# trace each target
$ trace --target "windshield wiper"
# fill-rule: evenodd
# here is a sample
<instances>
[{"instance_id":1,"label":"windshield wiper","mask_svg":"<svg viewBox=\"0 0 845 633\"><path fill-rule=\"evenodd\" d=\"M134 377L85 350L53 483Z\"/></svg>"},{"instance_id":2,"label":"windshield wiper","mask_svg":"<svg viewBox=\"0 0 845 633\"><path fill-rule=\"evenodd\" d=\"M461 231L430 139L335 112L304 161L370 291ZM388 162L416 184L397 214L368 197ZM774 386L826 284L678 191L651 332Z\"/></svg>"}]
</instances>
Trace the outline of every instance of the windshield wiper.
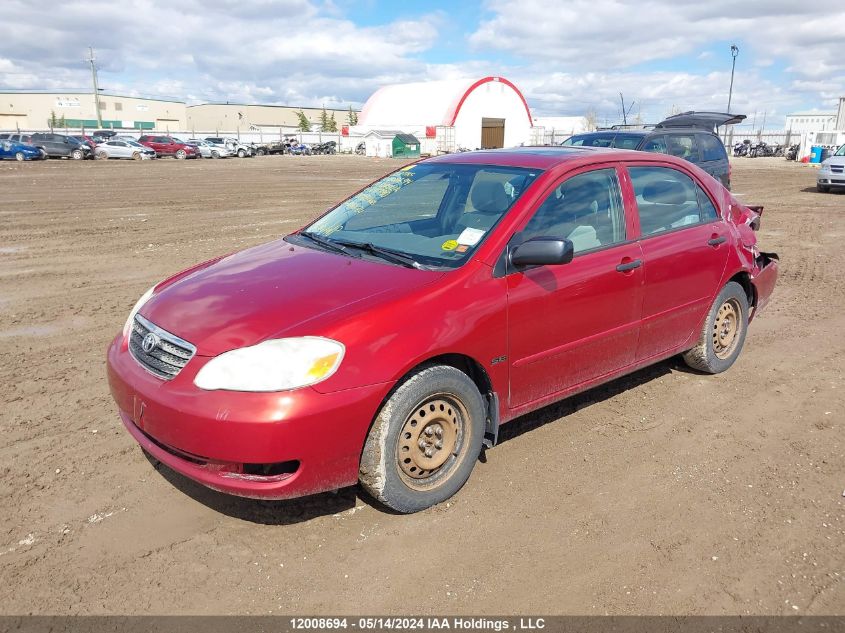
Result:
<instances>
[{"instance_id":1,"label":"windshield wiper","mask_svg":"<svg viewBox=\"0 0 845 633\"><path fill-rule=\"evenodd\" d=\"M303 231L298 234L320 245L329 250L342 253L347 255L349 254L346 248L342 245L313 232Z\"/></svg>"},{"instance_id":2,"label":"windshield wiper","mask_svg":"<svg viewBox=\"0 0 845 633\"><path fill-rule=\"evenodd\" d=\"M368 242L362 243L353 241L341 240L332 240L338 245L359 249L381 258L387 261L408 267L423 270L428 270L430 268L420 263L413 258L400 252L378 246Z\"/></svg>"}]
</instances>

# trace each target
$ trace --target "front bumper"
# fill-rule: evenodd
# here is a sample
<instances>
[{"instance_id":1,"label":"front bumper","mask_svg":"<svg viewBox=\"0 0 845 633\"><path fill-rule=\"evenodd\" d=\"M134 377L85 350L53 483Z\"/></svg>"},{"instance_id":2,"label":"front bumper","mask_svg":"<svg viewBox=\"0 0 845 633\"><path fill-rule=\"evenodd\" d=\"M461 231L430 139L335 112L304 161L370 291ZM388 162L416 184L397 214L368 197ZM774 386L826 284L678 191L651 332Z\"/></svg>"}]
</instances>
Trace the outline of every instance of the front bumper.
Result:
<instances>
[{"instance_id":1,"label":"front bumper","mask_svg":"<svg viewBox=\"0 0 845 633\"><path fill-rule=\"evenodd\" d=\"M817 184L821 186L832 187L845 187L845 173L823 172L819 172L817 176Z\"/></svg>"},{"instance_id":2,"label":"front bumper","mask_svg":"<svg viewBox=\"0 0 845 633\"><path fill-rule=\"evenodd\" d=\"M391 384L385 383L325 394L309 388L273 393L251 393L201 390L193 385L193 378L208 358L196 357L171 381L163 381L144 370L127 352L122 335L118 335L108 349L108 381L123 424L138 443L155 458L186 477L215 490L246 497L268 499L284 499L335 489L356 483L361 452L370 424Z\"/></svg>"}]
</instances>

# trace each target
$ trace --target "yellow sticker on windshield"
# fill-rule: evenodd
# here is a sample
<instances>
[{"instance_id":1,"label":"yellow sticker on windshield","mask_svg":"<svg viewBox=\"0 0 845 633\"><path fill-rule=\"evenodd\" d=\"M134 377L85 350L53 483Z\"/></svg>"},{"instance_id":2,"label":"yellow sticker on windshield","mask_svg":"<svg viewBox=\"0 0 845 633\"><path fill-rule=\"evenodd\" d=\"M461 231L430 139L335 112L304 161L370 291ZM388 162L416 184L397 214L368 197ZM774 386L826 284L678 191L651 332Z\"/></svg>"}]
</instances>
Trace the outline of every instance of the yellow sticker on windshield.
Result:
<instances>
[{"instance_id":1,"label":"yellow sticker on windshield","mask_svg":"<svg viewBox=\"0 0 845 633\"><path fill-rule=\"evenodd\" d=\"M412 169L416 166L412 164L404 167L399 170L402 171L407 171Z\"/></svg>"},{"instance_id":2,"label":"yellow sticker on windshield","mask_svg":"<svg viewBox=\"0 0 845 633\"><path fill-rule=\"evenodd\" d=\"M452 239L444 242L441 246L442 250L449 251L455 250L458 246L457 240Z\"/></svg>"}]
</instances>

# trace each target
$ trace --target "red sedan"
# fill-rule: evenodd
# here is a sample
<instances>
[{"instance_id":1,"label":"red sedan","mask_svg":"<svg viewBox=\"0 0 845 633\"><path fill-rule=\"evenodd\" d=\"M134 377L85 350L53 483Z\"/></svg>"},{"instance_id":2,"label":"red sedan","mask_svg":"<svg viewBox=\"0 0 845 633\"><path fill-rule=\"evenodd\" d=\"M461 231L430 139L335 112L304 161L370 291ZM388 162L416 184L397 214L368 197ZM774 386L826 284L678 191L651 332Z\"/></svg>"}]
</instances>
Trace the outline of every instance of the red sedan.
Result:
<instances>
[{"instance_id":1,"label":"red sedan","mask_svg":"<svg viewBox=\"0 0 845 633\"><path fill-rule=\"evenodd\" d=\"M124 425L145 451L182 474L218 491L264 499L289 498L356 484L398 512L414 512L450 498L466 482L483 446L494 446L501 423L679 353L696 370L714 374L728 369L740 354L749 323L768 302L777 278L777 256L758 251L756 235L762 209L741 204L718 182L691 163L668 156L588 148L527 148L440 156L402 168L353 195L304 229L273 242L207 262L164 280L141 297L108 352L108 378Z\"/></svg>"}]
</instances>

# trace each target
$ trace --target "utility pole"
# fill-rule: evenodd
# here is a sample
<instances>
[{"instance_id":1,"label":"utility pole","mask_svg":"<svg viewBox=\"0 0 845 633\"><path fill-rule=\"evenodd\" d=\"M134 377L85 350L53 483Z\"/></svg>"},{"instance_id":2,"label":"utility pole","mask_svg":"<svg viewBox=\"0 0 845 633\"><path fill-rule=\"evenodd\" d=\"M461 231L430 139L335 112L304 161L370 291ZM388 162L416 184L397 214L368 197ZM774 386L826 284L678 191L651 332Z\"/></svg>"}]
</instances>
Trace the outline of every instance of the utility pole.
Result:
<instances>
[{"instance_id":1,"label":"utility pole","mask_svg":"<svg viewBox=\"0 0 845 633\"><path fill-rule=\"evenodd\" d=\"M95 58L93 48L89 46L89 56L86 61L90 63L92 73L94 100L96 113L96 117L99 128L103 128L99 97L99 91L96 64L95 66Z\"/></svg>"},{"instance_id":2,"label":"utility pole","mask_svg":"<svg viewBox=\"0 0 845 633\"><path fill-rule=\"evenodd\" d=\"M734 44L732 44L730 49L732 57L732 67L728 101L727 108L727 113L730 114L731 110L732 91L733 87L735 66L736 62L736 58L739 52L739 48Z\"/></svg>"}]
</instances>

